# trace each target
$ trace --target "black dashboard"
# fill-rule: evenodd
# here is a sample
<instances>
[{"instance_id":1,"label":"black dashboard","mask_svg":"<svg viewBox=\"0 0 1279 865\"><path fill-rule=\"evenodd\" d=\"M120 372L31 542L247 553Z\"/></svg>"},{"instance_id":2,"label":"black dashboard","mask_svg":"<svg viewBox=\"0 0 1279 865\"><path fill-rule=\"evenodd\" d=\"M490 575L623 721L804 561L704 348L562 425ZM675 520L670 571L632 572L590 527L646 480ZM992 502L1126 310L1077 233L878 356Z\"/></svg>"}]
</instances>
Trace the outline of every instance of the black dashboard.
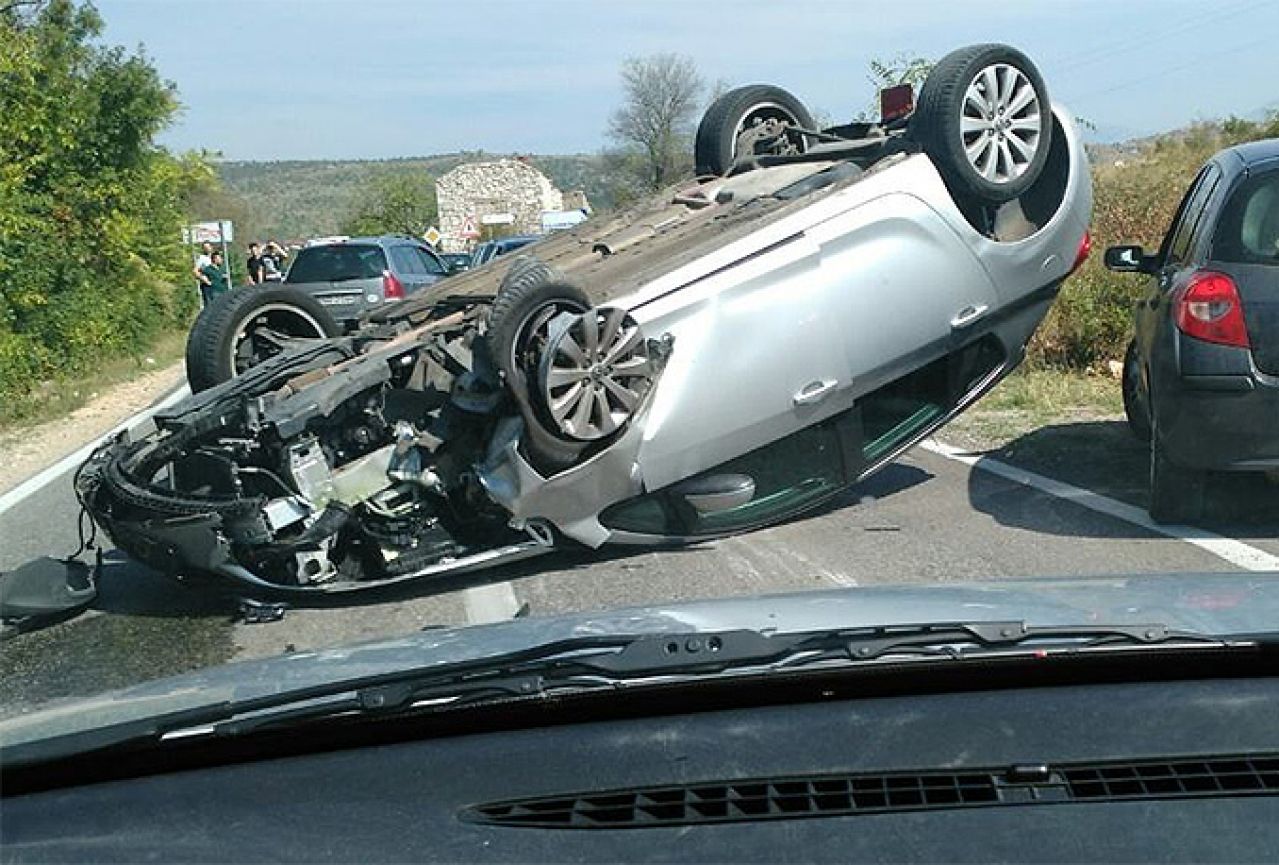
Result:
<instances>
[{"instance_id":1,"label":"black dashboard","mask_svg":"<svg viewBox=\"0 0 1279 865\"><path fill-rule=\"evenodd\" d=\"M1275 861L1279 854L1279 690L1269 677L1062 685L862 696L835 689L798 704L729 707L646 717L590 717L517 728L461 730L447 736L389 738L365 747L273 755L265 753L227 765L182 768L73 786L32 784L25 793L6 789L0 826L4 861L418 861L481 862L618 861L1108 861Z\"/></svg>"}]
</instances>

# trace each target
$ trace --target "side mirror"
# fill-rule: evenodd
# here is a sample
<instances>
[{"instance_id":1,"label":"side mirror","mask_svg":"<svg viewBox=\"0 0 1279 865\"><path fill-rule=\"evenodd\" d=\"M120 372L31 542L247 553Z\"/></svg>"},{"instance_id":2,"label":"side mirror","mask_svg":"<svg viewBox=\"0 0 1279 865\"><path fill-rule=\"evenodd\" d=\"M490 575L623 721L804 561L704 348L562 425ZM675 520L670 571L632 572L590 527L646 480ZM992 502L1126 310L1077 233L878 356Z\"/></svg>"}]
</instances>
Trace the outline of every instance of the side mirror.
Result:
<instances>
[{"instance_id":1,"label":"side mirror","mask_svg":"<svg viewBox=\"0 0 1279 865\"><path fill-rule=\"evenodd\" d=\"M1119 245L1110 247L1104 253L1104 263L1107 269L1118 272L1127 272L1150 273L1154 271L1154 257L1146 255L1140 245Z\"/></svg>"}]
</instances>

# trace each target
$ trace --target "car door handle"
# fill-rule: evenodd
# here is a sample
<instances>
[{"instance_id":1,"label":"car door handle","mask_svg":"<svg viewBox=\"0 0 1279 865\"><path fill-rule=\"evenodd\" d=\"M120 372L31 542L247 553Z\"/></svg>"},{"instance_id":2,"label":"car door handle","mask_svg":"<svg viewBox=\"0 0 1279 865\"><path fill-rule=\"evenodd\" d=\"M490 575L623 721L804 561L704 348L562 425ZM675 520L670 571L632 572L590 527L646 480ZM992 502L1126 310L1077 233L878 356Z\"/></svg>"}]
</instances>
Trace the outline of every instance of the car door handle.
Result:
<instances>
[{"instance_id":1,"label":"car door handle","mask_svg":"<svg viewBox=\"0 0 1279 865\"><path fill-rule=\"evenodd\" d=\"M950 323L951 329L961 329L971 324L979 319L989 310L989 306L985 304L979 305L971 305L966 307L959 312L951 319Z\"/></svg>"},{"instance_id":2,"label":"car door handle","mask_svg":"<svg viewBox=\"0 0 1279 865\"><path fill-rule=\"evenodd\" d=\"M830 379L810 382L794 395L793 401L796 406L816 404L828 396L836 388L837 380Z\"/></svg>"}]
</instances>

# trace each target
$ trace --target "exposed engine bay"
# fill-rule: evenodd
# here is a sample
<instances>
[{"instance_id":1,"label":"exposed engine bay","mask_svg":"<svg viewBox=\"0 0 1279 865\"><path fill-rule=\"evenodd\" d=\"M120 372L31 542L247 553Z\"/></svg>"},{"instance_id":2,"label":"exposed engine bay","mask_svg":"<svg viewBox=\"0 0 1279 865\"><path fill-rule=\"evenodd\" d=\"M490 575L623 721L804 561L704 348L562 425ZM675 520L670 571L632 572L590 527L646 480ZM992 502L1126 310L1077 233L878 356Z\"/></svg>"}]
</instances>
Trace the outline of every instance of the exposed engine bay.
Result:
<instances>
[{"instance_id":1,"label":"exposed engine bay","mask_svg":"<svg viewBox=\"0 0 1279 865\"><path fill-rule=\"evenodd\" d=\"M528 462L549 475L607 444L643 399L659 366L634 323L620 310L559 311L542 301L537 319L526 316L504 329L506 370L493 360L491 298L444 299L418 324L396 322L290 351L157 417L158 433L131 444L117 438L99 450L78 473L75 486L83 504L124 550L167 574L228 576L259 589L343 591L494 564L548 550L554 541L550 525L537 520L516 521L485 491L481 468L502 458L501 448L518 441ZM602 376L603 362L567 370L553 366L555 354L601 356L609 345L595 342L596 329L613 330L612 343L633 374ZM560 381L578 389L568 412ZM591 345L579 347L582 327L589 328Z\"/></svg>"}]
</instances>

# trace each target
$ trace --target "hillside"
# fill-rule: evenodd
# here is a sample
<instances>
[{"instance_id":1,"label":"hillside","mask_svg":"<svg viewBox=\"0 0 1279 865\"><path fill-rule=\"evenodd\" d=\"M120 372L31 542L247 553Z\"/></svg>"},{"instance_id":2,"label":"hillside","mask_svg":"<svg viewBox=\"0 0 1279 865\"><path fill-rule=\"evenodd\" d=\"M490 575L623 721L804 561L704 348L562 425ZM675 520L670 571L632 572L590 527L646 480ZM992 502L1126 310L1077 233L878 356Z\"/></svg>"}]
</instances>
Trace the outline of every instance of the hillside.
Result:
<instances>
[{"instance_id":1,"label":"hillside","mask_svg":"<svg viewBox=\"0 0 1279 865\"><path fill-rule=\"evenodd\" d=\"M251 216L255 232L264 238L293 239L337 233L344 216L351 210L361 192L379 175L423 172L435 178L464 163L498 158L502 156L478 151L389 160L244 162L224 161L217 166L225 190L242 201ZM606 188L602 157L590 155L532 156L529 160L564 191L582 189L596 207L606 207L611 203Z\"/></svg>"}]
</instances>

